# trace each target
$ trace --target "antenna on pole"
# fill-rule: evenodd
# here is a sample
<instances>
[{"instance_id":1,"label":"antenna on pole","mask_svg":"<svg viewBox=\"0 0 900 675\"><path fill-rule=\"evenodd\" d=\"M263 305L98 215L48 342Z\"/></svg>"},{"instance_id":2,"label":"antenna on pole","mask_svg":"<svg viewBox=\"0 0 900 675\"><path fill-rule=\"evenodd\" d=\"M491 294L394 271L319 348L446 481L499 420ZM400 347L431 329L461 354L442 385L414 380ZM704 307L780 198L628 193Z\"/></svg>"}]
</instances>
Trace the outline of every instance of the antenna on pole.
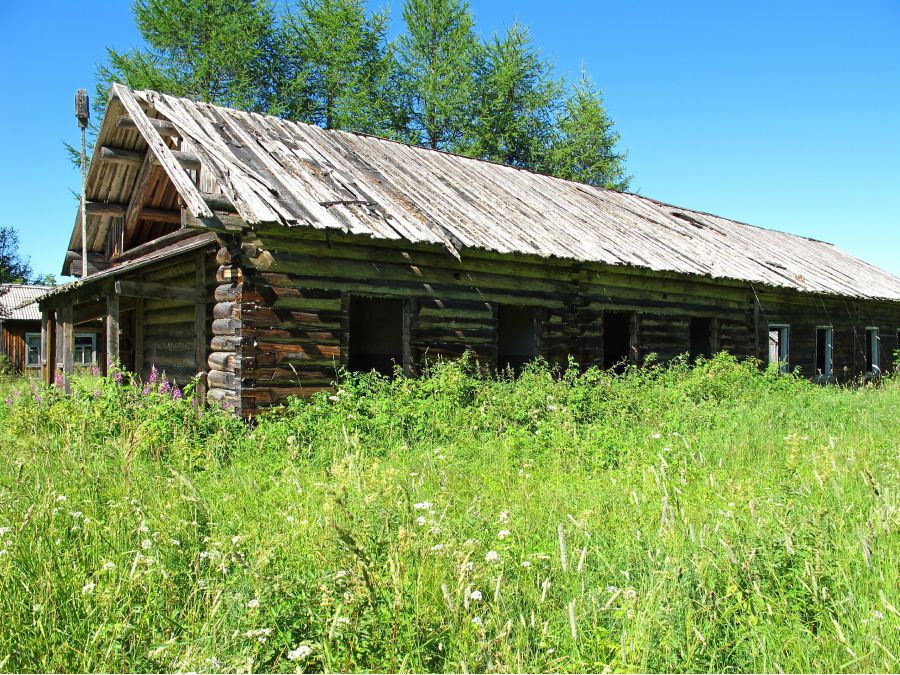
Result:
<instances>
[{"instance_id":1,"label":"antenna on pole","mask_svg":"<svg viewBox=\"0 0 900 675\"><path fill-rule=\"evenodd\" d=\"M75 98L75 113L81 132L81 154L80 158L81 170L81 222L82 262L81 276L85 278L88 274L87 248L86 181L87 177L86 154L86 130L88 126L90 115L89 98L85 89L78 89Z\"/></svg>"}]
</instances>

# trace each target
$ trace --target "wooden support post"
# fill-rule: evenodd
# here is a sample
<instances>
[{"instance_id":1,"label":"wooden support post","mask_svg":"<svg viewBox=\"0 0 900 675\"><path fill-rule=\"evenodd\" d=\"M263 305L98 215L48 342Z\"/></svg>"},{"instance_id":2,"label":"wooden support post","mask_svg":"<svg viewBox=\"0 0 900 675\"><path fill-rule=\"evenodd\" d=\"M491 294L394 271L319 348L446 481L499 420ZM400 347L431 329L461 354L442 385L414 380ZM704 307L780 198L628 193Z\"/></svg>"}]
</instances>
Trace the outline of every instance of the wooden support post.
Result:
<instances>
[{"instance_id":1,"label":"wooden support post","mask_svg":"<svg viewBox=\"0 0 900 675\"><path fill-rule=\"evenodd\" d=\"M65 305L58 310L59 320L61 325L62 347L63 381L63 385L65 393L71 393L71 380L74 373L74 338L73 309L71 305Z\"/></svg>"},{"instance_id":2,"label":"wooden support post","mask_svg":"<svg viewBox=\"0 0 900 675\"><path fill-rule=\"evenodd\" d=\"M44 314L47 321L47 331L45 339L44 364L44 382L46 386L50 386L54 383L58 360L57 348L58 334L58 326L56 314L54 310L45 310Z\"/></svg>"},{"instance_id":3,"label":"wooden support post","mask_svg":"<svg viewBox=\"0 0 900 675\"><path fill-rule=\"evenodd\" d=\"M115 366L119 364L120 358L120 338L119 333L120 327L119 296L114 293L107 296L106 303L106 364L104 368L104 374L108 374L110 366Z\"/></svg>"},{"instance_id":4,"label":"wooden support post","mask_svg":"<svg viewBox=\"0 0 900 675\"><path fill-rule=\"evenodd\" d=\"M134 347L134 363L133 367L134 371L138 376L142 377L144 364L144 300L140 297L135 304L134 318L135 324Z\"/></svg>"},{"instance_id":5,"label":"wooden support post","mask_svg":"<svg viewBox=\"0 0 900 675\"><path fill-rule=\"evenodd\" d=\"M411 330L415 308L415 299L406 299L403 303L402 328L402 339L401 343L402 355L402 366L404 374L408 377L413 377L415 374L411 346Z\"/></svg>"},{"instance_id":6,"label":"wooden support post","mask_svg":"<svg viewBox=\"0 0 900 675\"><path fill-rule=\"evenodd\" d=\"M52 372L52 368L48 366L49 363L51 327L53 320L50 309L43 309L41 315L41 346L40 350L41 368L41 374L42 382L49 387L48 375L48 371ZM52 382L52 374L49 378Z\"/></svg>"},{"instance_id":7,"label":"wooden support post","mask_svg":"<svg viewBox=\"0 0 900 675\"><path fill-rule=\"evenodd\" d=\"M209 342L207 332L207 311L206 264L205 255L201 254L196 257L195 278L196 291L204 300L194 304L194 324L195 358L196 370L199 376L196 392L199 403L203 405L205 401L207 382L207 358Z\"/></svg>"}]
</instances>

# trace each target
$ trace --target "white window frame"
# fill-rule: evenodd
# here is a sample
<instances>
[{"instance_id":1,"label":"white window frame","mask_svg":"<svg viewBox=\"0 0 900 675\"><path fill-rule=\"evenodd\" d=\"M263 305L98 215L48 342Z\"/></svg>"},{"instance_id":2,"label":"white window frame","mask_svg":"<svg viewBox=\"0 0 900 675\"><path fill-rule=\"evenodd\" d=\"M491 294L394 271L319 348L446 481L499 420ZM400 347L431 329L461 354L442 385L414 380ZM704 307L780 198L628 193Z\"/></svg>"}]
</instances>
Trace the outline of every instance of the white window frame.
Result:
<instances>
[{"instance_id":1,"label":"white window frame","mask_svg":"<svg viewBox=\"0 0 900 675\"><path fill-rule=\"evenodd\" d=\"M78 360L77 357L79 351L76 344L73 344L73 359L75 367L89 367L97 365L97 333L79 332L81 333L75 333L73 343L79 338L91 338L91 361L86 363L82 360Z\"/></svg>"},{"instance_id":2,"label":"white window frame","mask_svg":"<svg viewBox=\"0 0 900 675\"><path fill-rule=\"evenodd\" d=\"M770 365L772 361L772 347L773 349L772 333L777 331L779 333L778 340L778 360L779 370L786 373L789 372L789 356L790 326L787 324L768 324L767 329L768 348L767 352Z\"/></svg>"},{"instance_id":3,"label":"white window frame","mask_svg":"<svg viewBox=\"0 0 900 675\"><path fill-rule=\"evenodd\" d=\"M872 353L872 368L866 372L866 375L873 376L877 376L881 374L880 345L880 335L878 326L865 326L865 338L868 344L866 345L867 349L870 348Z\"/></svg>"},{"instance_id":4,"label":"white window frame","mask_svg":"<svg viewBox=\"0 0 900 675\"><path fill-rule=\"evenodd\" d=\"M816 332L815 339L816 348L814 368L816 378L828 380L833 375L833 337L834 333L833 326L829 325L816 326ZM818 331L826 330L825 345L825 366L824 371L820 373L817 369L818 363Z\"/></svg>"},{"instance_id":5,"label":"white window frame","mask_svg":"<svg viewBox=\"0 0 900 675\"><path fill-rule=\"evenodd\" d=\"M26 332L24 337L25 345L25 355L24 364L26 368L40 368L42 365L42 349L41 332ZM33 363L29 361L29 356L31 353L28 343L30 338L36 338L38 346L37 349L37 361Z\"/></svg>"}]
</instances>

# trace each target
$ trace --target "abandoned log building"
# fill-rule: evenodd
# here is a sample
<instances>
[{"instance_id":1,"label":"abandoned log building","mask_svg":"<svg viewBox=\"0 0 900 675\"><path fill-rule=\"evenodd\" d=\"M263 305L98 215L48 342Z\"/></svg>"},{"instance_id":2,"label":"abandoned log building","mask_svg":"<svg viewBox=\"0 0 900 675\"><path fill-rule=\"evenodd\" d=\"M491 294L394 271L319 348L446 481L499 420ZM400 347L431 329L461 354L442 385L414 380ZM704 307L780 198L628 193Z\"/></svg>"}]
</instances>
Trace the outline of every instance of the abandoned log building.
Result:
<instances>
[{"instance_id":1,"label":"abandoned log building","mask_svg":"<svg viewBox=\"0 0 900 675\"><path fill-rule=\"evenodd\" d=\"M538 355L562 364L571 356L584 366L643 362L651 352L663 361L681 354L710 355L721 350L779 363L815 379L862 377L889 368L900 337L900 279L820 241L764 229L631 194L610 191L513 168L354 133L335 131L114 85L96 144L87 182L88 261L80 260L80 230L77 219L62 273L88 276L50 291L41 299L46 379L58 362L71 371L74 326L100 318L106 322L106 355L144 375L153 366L182 381L203 372L209 397L246 416L289 395L304 395L332 386L338 368L389 370L395 363L412 375L429 359L458 356L468 349L486 366L518 365ZM63 354L55 354L58 331Z\"/></svg>"}]
</instances>

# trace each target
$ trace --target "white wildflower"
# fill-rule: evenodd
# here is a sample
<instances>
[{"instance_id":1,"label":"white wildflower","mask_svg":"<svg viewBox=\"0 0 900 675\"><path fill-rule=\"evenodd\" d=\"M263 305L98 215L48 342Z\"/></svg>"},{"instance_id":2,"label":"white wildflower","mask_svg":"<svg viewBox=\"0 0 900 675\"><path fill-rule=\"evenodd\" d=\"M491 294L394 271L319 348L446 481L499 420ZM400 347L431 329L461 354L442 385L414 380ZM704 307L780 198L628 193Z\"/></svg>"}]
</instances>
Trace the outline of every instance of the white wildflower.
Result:
<instances>
[{"instance_id":1,"label":"white wildflower","mask_svg":"<svg viewBox=\"0 0 900 675\"><path fill-rule=\"evenodd\" d=\"M295 521L295 517L292 515L288 515L286 518L287 522L291 524L294 524Z\"/></svg>"},{"instance_id":2,"label":"white wildflower","mask_svg":"<svg viewBox=\"0 0 900 675\"><path fill-rule=\"evenodd\" d=\"M55 501L58 503L62 503L66 501L67 499L66 495L61 494L56 497Z\"/></svg>"},{"instance_id":3,"label":"white wildflower","mask_svg":"<svg viewBox=\"0 0 900 675\"><path fill-rule=\"evenodd\" d=\"M8 526L4 526L6 527L0 527L0 536L3 536L10 532L12 528Z\"/></svg>"},{"instance_id":4,"label":"white wildflower","mask_svg":"<svg viewBox=\"0 0 900 675\"><path fill-rule=\"evenodd\" d=\"M82 594L85 595L93 593L95 586L95 582L89 582L83 586L81 590Z\"/></svg>"},{"instance_id":5,"label":"white wildflower","mask_svg":"<svg viewBox=\"0 0 900 675\"><path fill-rule=\"evenodd\" d=\"M439 543L432 546L430 550L434 552L438 551L443 550L445 544Z\"/></svg>"},{"instance_id":6,"label":"white wildflower","mask_svg":"<svg viewBox=\"0 0 900 675\"><path fill-rule=\"evenodd\" d=\"M114 562L108 561L103 564L102 569L107 571L110 570L115 569L116 566Z\"/></svg>"},{"instance_id":7,"label":"white wildflower","mask_svg":"<svg viewBox=\"0 0 900 675\"><path fill-rule=\"evenodd\" d=\"M425 518L421 516L416 519L416 522L419 527L424 526L427 522L426 518Z\"/></svg>"},{"instance_id":8,"label":"white wildflower","mask_svg":"<svg viewBox=\"0 0 900 675\"><path fill-rule=\"evenodd\" d=\"M508 537L512 534L510 530L506 529L501 529L498 533L498 538L502 540Z\"/></svg>"},{"instance_id":9,"label":"white wildflower","mask_svg":"<svg viewBox=\"0 0 900 675\"><path fill-rule=\"evenodd\" d=\"M508 511L501 511L499 515L498 520L500 523L505 523L509 521L510 517L510 515Z\"/></svg>"},{"instance_id":10,"label":"white wildflower","mask_svg":"<svg viewBox=\"0 0 900 675\"><path fill-rule=\"evenodd\" d=\"M139 526L138 531L142 533L146 533L149 532L149 528L145 521L142 521Z\"/></svg>"},{"instance_id":11,"label":"white wildflower","mask_svg":"<svg viewBox=\"0 0 900 675\"><path fill-rule=\"evenodd\" d=\"M43 610L43 605L41 604L34 604L32 607L32 612L36 614L41 613Z\"/></svg>"},{"instance_id":12,"label":"white wildflower","mask_svg":"<svg viewBox=\"0 0 900 675\"><path fill-rule=\"evenodd\" d=\"M477 616L476 616L471 619L471 623L477 626L479 626L483 623L481 618Z\"/></svg>"},{"instance_id":13,"label":"white wildflower","mask_svg":"<svg viewBox=\"0 0 900 675\"><path fill-rule=\"evenodd\" d=\"M247 607L250 609L255 609L259 607L260 606L260 602L258 598L253 598L247 603Z\"/></svg>"},{"instance_id":14,"label":"white wildflower","mask_svg":"<svg viewBox=\"0 0 900 675\"><path fill-rule=\"evenodd\" d=\"M659 439L661 438L661 434L659 433L654 433L652 436L653 439Z\"/></svg>"},{"instance_id":15,"label":"white wildflower","mask_svg":"<svg viewBox=\"0 0 900 675\"><path fill-rule=\"evenodd\" d=\"M267 637L271 634L272 630L271 628L264 628L260 629L255 629L247 630L244 634L246 638L256 638Z\"/></svg>"},{"instance_id":16,"label":"white wildflower","mask_svg":"<svg viewBox=\"0 0 900 675\"><path fill-rule=\"evenodd\" d=\"M483 595L481 591L477 590L475 590L471 592L470 597L473 601L479 602L483 599Z\"/></svg>"},{"instance_id":17,"label":"white wildflower","mask_svg":"<svg viewBox=\"0 0 900 675\"><path fill-rule=\"evenodd\" d=\"M8 553L7 549L3 548L5 549L0 549L0 557L6 556Z\"/></svg>"},{"instance_id":18,"label":"white wildflower","mask_svg":"<svg viewBox=\"0 0 900 675\"><path fill-rule=\"evenodd\" d=\"M533 565L532 564L531 562L527 560L523 560L519 565L523 568L529 568Z\"/></svg>"},{"instance_id":19,"label":"white wildflower","mask_svg":"<svg viewBox=\"0 0 900 675\"><path fill-rule=\"evenodd\" d=\"M308 646L304 645L300 645L295 649L288 652L287 656L288 660L295 661L301 660L306 660L312 653L312 649Z\"/></svg>"},{"instance_id":20,"label":"white wildflower","mask_svg":"<svg viewBox=\"0 0 900 675\"><path fill-rule=\"evenodd\" d=\"M152 547L152 542L150 539L146 539L142 541L141 546L144 550L146 550Z\"/></svg>"},{"instance_id":21,"label":"white wildflower","mask_svg":"<svg viewBox=\"0 0 900 675\"><path fill-rule=\"evenodd\" d=\"M180 547L181 543L180 540L171 537L170 541L171 545L178 547Z\"/></svg>"},{"instance_id":22,"label":"white wildflower","mask_svg":"<svg viewBox=\"0 0 900 675\"><path fill-rule=\"evenodd\" d=\"M872 615L874 619L880 620L884 619L884 614L880 611L876 609L877 610L873 610Z\"/></svg>"},{"instance_id":23,"label":"white wildflower","mask_svg":"<svg viewBox=\"0 0 900 675\"><path fill-rule=\"evenodd\" d=\"M413 508L417 510L429 510L433 508L433 504L428 501L423 501L413 505Z\"/></svg>"},{"instance_id":24,"label":"white wildflower","mask_svg":"<svg viewBox=\"0 0 900 675\"><path fill-rule=\"evenodd\" d=\"M486 562L493 563L501 561L498 552L491 550L486 554L485 558Z\"/></svg>"},{"instance_id":25,"label":"white wildflower","mask_svg":"<svg viewBox=\"0 0 900 675\"><path fill-rule=\"evenodd\" d=\"M240 535L236 535L231 538L231 543L234 545L238 544L241 540L241 536Z\"/></svg>"},{"instance_id":26,"label":"white wildflower","mask_svg":"<svg viewBox=\"0 0 900 675\"><path fill-rule=\"evenodd\" d=\"M81 518L83 515L83 513L79 511L70 511L70 516L75 519Z\"/></svg>"}]
</instances>

